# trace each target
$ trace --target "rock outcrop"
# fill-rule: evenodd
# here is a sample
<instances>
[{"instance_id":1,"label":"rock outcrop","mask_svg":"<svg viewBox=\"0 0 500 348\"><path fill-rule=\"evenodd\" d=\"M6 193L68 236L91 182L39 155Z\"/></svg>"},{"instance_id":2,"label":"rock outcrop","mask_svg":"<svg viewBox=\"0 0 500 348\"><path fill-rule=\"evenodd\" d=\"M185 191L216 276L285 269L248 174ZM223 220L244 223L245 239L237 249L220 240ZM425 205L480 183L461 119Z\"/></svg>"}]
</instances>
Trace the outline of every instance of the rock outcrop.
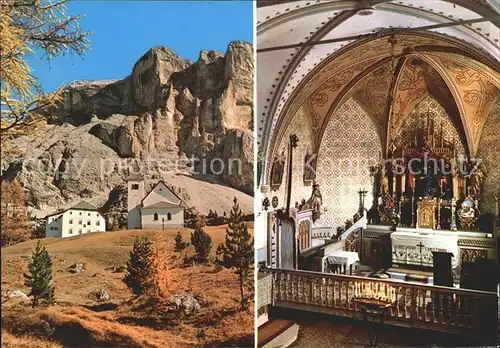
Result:
<instances>
[{"instance_id":1,"label":"rock outcrop","mask_svg":"<svg viewBox=\"0 0 500 348\"><path fill-rule=\"evenodd\" d=\"M181 293L173 295L170 299L169 302L171 309L176 311L181 312L186 315L194 313L200 310L201 306L196 298L193 294L189 293Z\"/></svg>"},{"instance_id":2,"label":"rock outcrop","mask_svg":"<svg viewBox=\"0 0 500 348\"><path fill-rule=\"evenodd\" d=\"M117 224L123 221L123 207L118 203L109 202L111 193L114 201L123 199L123 185L131 164L142 166L147 178L156 180L168 178L176 189L181 188L185 180L178 176L187 176L202 186L210 183L233 188L251 195L253 191L253 54L251 45L245 42L238 41L229 43L226 54L213 51L201 51L198 60L193 63L181 58L165 47L155 47L146 52L135 64L130 75L122 80L75 82L65 89L63 101L54 111L44 131L36 136L22 136L13 143L21 150L22 155L5 155L2 159L2 179L18 178L27 190L29 203L34 209L50 212L82 199L102 208L103 213L112 212ZM197 190L190 188L186 194L196 201L200 199ZM228 203L216 209L229 211L233 193L228 193ZM230 170L230 164L240 170Z\"/></svg>"}]
</instances>

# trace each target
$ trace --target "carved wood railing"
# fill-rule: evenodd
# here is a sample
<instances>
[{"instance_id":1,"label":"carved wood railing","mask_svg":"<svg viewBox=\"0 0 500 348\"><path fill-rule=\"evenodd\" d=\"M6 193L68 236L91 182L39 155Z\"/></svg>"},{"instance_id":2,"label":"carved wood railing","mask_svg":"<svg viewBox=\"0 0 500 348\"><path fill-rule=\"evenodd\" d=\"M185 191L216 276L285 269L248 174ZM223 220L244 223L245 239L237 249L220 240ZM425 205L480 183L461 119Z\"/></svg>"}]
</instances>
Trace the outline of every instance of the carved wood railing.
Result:
<instances>
[{"instance_id":1,"label":"carved wood railing","mask_svg":"<svg viewBox=\"0 0 500 348\"><path fill-rule=\"evenodd\" d=\"M318 238L323 239L331 238L335 236L336 232L332 227L312 227L312 238L314 239ZM360 228L366 228L367 222L366 213L365 215L355 222L355 223L342 233L340 240L346 239L351 232Z\"/></svg>"},{"instance_id":2,"label":"carved wood railing","mask_svg":"<svg viewBox=\"0 0 500 348\"><path fill-rule=\"evenodd\" d=\"M423 328L440 331L447 331L472 334L482 336L495 335L497 322L497 294L488 292L392 281L353 276L303 271L264 268L259 271L272 276L272 293L273 305L357 318L361 318L361 312L357 303L353 299L356 289L372 290L377 293L382 292L394 300L395 304L391 309L386 322L390 324Z\"/></svg>"},{"instance_id":3,"label":"carved wood railing","mask_svg":"<svg viewBox=\"0 0 500 348\"><path fill-rule=\"evenodd\" d=\"M346 240L352 232L356 231L360 229L366 229L367 223L367 219L366 214L362 217L351 226L345 231L342 234L339 239L342 240Z\"/></svg>"}]
</instances>

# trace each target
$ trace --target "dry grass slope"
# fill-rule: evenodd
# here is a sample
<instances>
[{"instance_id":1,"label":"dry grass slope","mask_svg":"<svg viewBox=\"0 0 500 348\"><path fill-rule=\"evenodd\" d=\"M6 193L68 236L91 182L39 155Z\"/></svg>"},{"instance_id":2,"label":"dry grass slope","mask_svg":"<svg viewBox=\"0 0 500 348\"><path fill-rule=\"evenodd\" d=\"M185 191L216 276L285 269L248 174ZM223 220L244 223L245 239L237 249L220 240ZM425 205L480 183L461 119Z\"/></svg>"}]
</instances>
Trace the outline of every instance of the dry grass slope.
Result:
<instances>
[{"instance_id":1,"label":"dry grass slope","mask_svg":"<svg viewBox=\"0 0 500 348\"><path fill-rule=\"evenodd\" d=\"M197 345L212 346L253 346L253 305L246 311L239 311L239 294L237 278L231 270L221 269L211 265L182 266L182 259L194 253L191 246L181 255L173 253L174 237L178 230L153 231L149 230L132 230L92 234L65 239L46 238L41 241L52 256L57 305L49 308L31 309L28 302L15 299L8 300L4 297L2 305L2 344L6 347L98 347L110 346L117 347L177 347ZM123 273L113 271L113 267L125 265L136 235L151 235L157 232L166 234L167 248L171 252L172 294L188 290L201 300L202 309L194 315L182 318L176 313L162 311L142 298L134 298L122 281ZM27 292L23 284L23 272L36 241L29 241L2 250L2 287L4 296L8 290L18 289ZM213 238L212 254L215 258L216 246L224 240L225 226L204 228ZM100 304L90 297L89 293L102 288L108 289L112 300ZM85 272L74 274L67 270L74 262L84 262ZM189 241L191 230L185 229L181 231L184 239ZM204 332L204 339L198 338L200 329Z\"/></svg>"}]
</instances>

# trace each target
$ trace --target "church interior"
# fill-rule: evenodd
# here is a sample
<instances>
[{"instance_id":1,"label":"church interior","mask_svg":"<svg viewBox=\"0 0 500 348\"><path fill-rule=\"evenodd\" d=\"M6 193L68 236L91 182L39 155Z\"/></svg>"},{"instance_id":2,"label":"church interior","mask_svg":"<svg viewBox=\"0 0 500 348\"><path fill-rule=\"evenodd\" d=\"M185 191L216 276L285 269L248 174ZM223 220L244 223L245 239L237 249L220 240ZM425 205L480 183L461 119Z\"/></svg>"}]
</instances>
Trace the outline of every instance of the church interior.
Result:
<instances>
[{"instance_id":1,"label":"church interior","mask_svg":"<svg viewBox=\"0 0 500 348\"><path fill-rule=\"evenodd\" d=\"M275 1L257 1L257 146L256 241L258 272L257 306L259 322L259 346L271 347L278 336L271 326L285 309L359 319L364 322L459 334L478 344L496 344L498 337L498 320L500 171L500 5L497 1L467 0ZM300 330L294 347L300 347Z\"/></svg>"}]
</instances>

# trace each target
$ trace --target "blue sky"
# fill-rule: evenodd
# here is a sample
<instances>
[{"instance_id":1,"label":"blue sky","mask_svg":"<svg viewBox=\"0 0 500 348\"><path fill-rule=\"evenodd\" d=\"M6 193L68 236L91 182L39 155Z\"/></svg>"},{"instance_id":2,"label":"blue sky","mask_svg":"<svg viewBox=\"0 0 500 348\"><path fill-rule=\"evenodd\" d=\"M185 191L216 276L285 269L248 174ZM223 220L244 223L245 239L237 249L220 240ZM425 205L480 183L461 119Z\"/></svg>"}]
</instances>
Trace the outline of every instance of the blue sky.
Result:
<instances>
[{"instance_id":1,"label":"blue sky","mask_svg":"<svg viewBox=\"0 0 500 348\"><path fill-rule=\"evenodd\" d=\"M60 56L49 61L38 54L28 58L29 63L45 91L52 91L62 83L70 83L75 80L93 79L98 80L123 78L129 75L134 64L149 48L160 45L168 47L182 57L193 61L197 60L200 49L215 50L225 52L228 43L235 40L253 41L253 1L199 1L195 2L179 1L74 1L68 2L68 14L84 14L85 16L80 22L83 30L94 32L89 36L91 48L83 59L78 56Z\"/></svg>"}]
</instances>

